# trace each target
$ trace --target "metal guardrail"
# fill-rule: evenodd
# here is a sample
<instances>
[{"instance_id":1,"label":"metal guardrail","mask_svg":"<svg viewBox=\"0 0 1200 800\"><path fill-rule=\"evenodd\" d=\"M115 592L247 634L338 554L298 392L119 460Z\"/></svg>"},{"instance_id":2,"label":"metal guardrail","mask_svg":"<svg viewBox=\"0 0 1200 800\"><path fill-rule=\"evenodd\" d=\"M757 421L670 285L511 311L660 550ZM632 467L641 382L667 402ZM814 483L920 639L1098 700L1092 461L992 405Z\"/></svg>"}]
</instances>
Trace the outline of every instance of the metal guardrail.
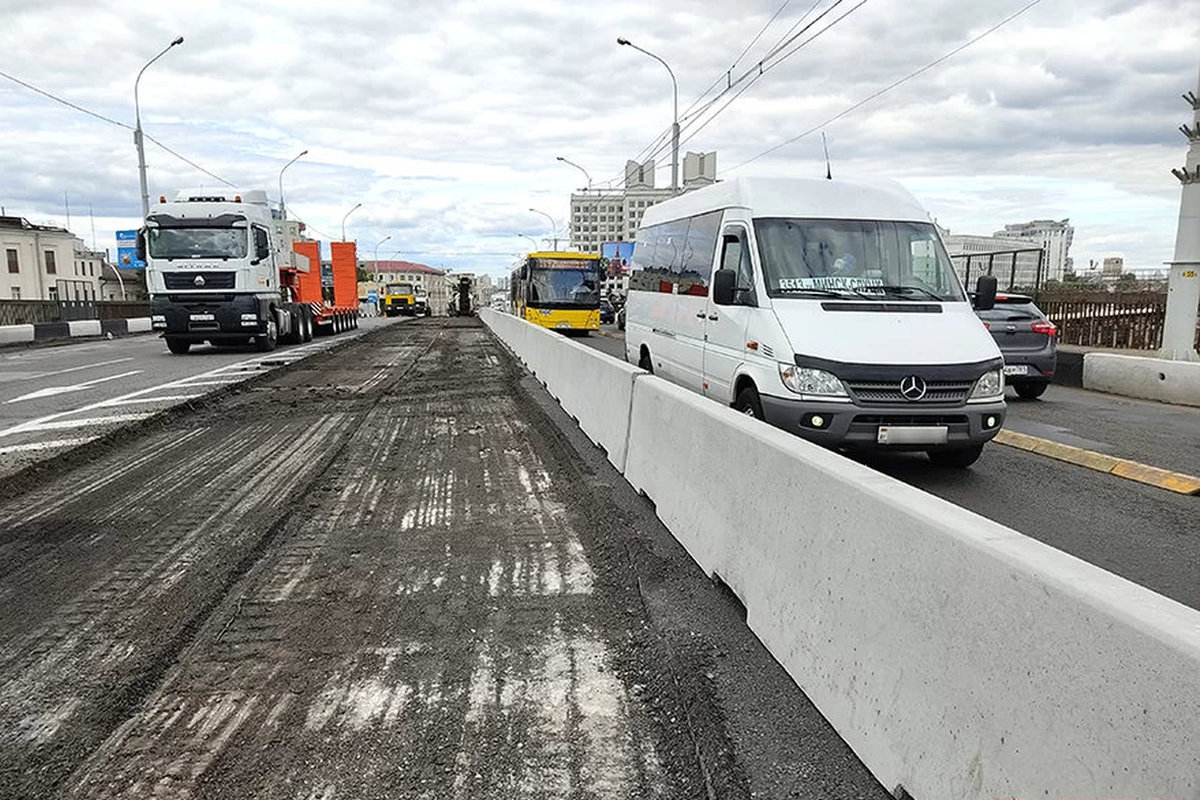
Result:
<instances>
[{"instance_id":1,"label":"metal guardrail","mask_svg":"<svg viewBox=\"0 0 1200 800\"><path fill-rule=\"evenodd\" d=\"M149 316L149 302L107 301L0 300L0 325L13 325L97 319L124 319Z\"/></svg>"},{"instance_id":2,"label":"metal guardrail","mask_svg":"<svg viewBox=\"0 0 1200 800\"><path fill-rule=\"evenodd\" d=\"M1108 293L1104 292L1075 292L1071 293L1042 294L1038 302L1039 306L1059 329L1059 339L1061 343L1081 346L1144 350L1156 350L1161 347L1166 307L1166 294L1159 292ZM1196 343L1200 348L1200 329L1197 330Z\"/></svg>"}]
</instances>

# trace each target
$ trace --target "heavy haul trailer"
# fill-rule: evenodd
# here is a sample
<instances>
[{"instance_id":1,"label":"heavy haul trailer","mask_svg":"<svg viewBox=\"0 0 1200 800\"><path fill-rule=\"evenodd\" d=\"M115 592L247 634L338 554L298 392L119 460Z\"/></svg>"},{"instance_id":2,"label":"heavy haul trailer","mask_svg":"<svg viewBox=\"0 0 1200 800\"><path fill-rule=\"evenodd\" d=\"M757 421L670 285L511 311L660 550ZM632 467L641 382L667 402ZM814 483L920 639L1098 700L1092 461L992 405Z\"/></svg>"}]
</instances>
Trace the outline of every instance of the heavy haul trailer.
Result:
<instances>
[{"instance_id":1,"label":"heavy haul trailer","mask_svg":"<svg viewBox=\"0 0 1200 800\"><path fill-rule=\"evenodd\" d=\"M315 333L337 333L357 326L356 255L353 243L331 243L332 265L321 267L318 242L301 241L289 248L280 225L268 205L264 190L243 191L205 190L181 191L173 202L162 196L152 208L139 238L140 257L145 261L153 328L162 334L171 353L184 354L195 344L207 341L218 346L254 343L260 351L271 351L279 344L309 341Z\"/></svg>"}]
</instances>

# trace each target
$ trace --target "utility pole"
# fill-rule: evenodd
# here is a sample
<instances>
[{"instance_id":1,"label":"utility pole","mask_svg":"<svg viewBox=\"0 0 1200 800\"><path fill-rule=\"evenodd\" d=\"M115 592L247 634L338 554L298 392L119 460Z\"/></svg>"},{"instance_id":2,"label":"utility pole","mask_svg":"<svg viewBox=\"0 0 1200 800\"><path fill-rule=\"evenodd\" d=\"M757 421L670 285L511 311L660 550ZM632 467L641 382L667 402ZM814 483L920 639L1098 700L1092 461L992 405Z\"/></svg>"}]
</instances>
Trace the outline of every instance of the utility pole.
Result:
<instances>
[{"instance_id":1,"label":"utility pole","mask_svg":"<svg viewBox=\"0 0 1200 800\"><path fill-rule=\"evenodd\" d=\"M1182 95L1194 111L1193 125L1181 125L1180 130L1190 143L1185 167L1171 170L1182 185L1179 220L1173 260L1169 262L1170 272L1163 336L1163 345L1158 356L1163 359L1195 362L1200 360L1195 348L1195 335L1200 303L1200 77L1195 91Z\"/></svg>"},{"instance_id":2,"label":"utility pole","mask_svg":"<svg viewBox=\"0 0 1200 800\"><path fill-rule=\"evenodd\" d=\"M140 114L140 107L138 89L142 75L148 67L164 55L167 51L176 46L183 43L183 37L179 36L141 68L135 81L134 93L135 97L135 113L136 125L134 133L134 139L138 155L142 213L143 221L148 215L148 193L143 135Z\"/></svg>"}]
</instances>

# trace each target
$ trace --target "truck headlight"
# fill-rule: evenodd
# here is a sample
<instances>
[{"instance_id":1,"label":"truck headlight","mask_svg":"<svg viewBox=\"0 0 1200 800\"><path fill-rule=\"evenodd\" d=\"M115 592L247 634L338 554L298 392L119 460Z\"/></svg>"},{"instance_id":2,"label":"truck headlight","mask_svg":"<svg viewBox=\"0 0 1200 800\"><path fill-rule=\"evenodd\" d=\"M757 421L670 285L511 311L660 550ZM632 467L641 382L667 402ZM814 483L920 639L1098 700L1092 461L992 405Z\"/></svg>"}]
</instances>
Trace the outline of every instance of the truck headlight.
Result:
<instances>
[{"instance_id":1,"label":"truck headlight","mask_svg":"<svg viewBox=\"0 0 1200 800\"><path fill-rule=\"evenodd\" d=\"M837 397L845 397L849 395L839 378L828 372L821 370L780 363L779 369L782 382L791 391L798 394Z\"/></svg>"},{"instance_id":2,"label":"truck headlight","mask_svg":"<svg viewBox=\"0 0 1200 800\"><path fill-rule=\"evenodd\" d=\"M1004 381L1001 369L995 369L982 375L976 382L970 396L969 400L992 400L1002 397L1004 393Z\"/></svg>"}]
</instances>

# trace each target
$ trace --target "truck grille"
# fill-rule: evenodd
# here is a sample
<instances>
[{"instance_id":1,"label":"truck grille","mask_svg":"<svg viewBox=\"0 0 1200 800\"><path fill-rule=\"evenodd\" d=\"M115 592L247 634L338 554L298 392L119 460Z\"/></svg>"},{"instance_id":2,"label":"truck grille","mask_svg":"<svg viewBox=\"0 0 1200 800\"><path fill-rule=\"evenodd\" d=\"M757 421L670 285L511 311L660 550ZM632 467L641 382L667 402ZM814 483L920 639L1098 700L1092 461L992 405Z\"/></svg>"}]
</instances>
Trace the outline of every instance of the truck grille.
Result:
<instances>
[{"instance_id":1,"label":"truck grille","mask_svg":"<svg viewBox=\"0 0 1200 800\"><path fill-rule=\"evenodd\" d=\"M901 394L899 381L845 381L846 385L853 397L859 404L863 406L905 404L928 405L932 404L957 405L964 403L973 384L969 381L928 381L925 395L920 400L910 401Z\"/></svg>"},{"instance_id":2,"label":"truck grille","mask_svg":"<svg viewBox=\"0 0 1200 800\"><path fill-rule=\"evenodd\" d=\"M235 288L236 272L163 272L166 290L200 290L204 291L213 290L231 289ZM203 283L197 283L197 278L202 278Z\"/></svg>"}]
</instances>

